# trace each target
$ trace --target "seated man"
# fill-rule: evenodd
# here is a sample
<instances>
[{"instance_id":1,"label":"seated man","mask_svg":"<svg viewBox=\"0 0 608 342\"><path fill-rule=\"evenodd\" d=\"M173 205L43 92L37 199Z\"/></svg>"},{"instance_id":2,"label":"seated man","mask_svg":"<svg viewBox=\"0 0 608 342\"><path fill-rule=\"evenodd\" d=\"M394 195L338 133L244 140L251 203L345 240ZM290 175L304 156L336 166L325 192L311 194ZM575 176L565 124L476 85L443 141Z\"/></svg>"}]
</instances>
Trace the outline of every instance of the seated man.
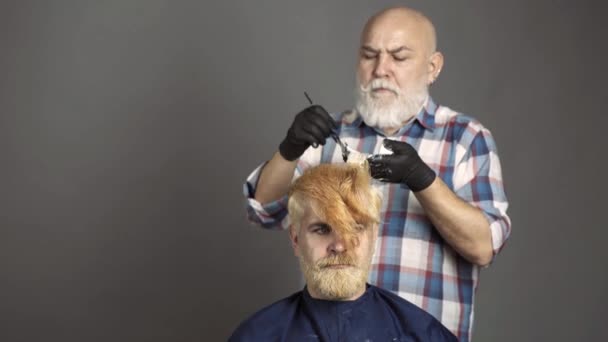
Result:
<instances>
[{"instance_id":1,"label":"seated man","mask_svg":"<svg viewBox=\"0 0 608 342\"><path fill-rule=\"evenodd\" d=\"M322 164L308 170L292 184L289 194L288 209L290 217L290 239L306 281L304 289L259 311L240 325L231 337L231 341L457 341L456 337L431 315L397 295L366 283L378 233L381 200L379 192L371 186L369 171L366 162L363 166L348 164Z\"/></svg>"}]
</instances>

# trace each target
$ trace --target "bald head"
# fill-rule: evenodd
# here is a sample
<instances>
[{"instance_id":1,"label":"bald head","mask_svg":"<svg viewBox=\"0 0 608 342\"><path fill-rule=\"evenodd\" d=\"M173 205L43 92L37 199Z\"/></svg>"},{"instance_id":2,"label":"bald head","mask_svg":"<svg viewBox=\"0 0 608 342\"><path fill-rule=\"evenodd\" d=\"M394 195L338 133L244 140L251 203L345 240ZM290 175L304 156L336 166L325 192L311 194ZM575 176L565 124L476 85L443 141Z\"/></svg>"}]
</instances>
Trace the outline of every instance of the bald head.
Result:
<instances>
[{"instance_id":1,"label":"bald head","mask_svg":"<svg viewBox=\"0 0 608 342\"><path fill-rule=\"evenodd\" d=\"M366 41L370 35L378 34L378 32L387 33L398 31L402 32L407 35L409 39L418 41L423 47L425 51L429 55L436 51L436 31L431 21L423 13L407 7L392 7L381 11L370 18L367 22L362 32L361 39L362 42Z\"/></svg>"}]
</instances>

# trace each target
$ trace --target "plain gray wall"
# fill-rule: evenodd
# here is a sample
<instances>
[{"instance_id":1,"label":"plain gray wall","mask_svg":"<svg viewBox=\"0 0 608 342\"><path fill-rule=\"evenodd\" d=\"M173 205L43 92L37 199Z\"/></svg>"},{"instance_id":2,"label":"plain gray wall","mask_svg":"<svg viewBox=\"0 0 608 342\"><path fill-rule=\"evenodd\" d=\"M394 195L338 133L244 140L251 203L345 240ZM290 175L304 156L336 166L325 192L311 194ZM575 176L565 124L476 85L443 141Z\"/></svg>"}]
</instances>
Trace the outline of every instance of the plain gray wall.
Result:
<instances>
[{"instance_id":1,"label":"plain gray wall","mask_svg":"<svg viewBox=\"0 0 608 342\"><path fill-rule=\"evenodd\" d=\"M301 288L298 266L284 233L263 231L246 223L241 186L248 172L273 153L296 112L306 105L303 90L333 112L351 107L356 52L360 30L367 16L397 1L187 1L134 0L119 1L2 1L0 10L0 341L224 341L238 323L252 312ZM500 152L513 225L512 237L492 267L483 271L476 301L474 341L605 341L608 302L606 198L606 66L607 57L605 11L600 1L516 1L404 1L428 14L434 20L447 64L431 93L438 102L474 116L493 131Z\"/></svg>"}]
</instances>

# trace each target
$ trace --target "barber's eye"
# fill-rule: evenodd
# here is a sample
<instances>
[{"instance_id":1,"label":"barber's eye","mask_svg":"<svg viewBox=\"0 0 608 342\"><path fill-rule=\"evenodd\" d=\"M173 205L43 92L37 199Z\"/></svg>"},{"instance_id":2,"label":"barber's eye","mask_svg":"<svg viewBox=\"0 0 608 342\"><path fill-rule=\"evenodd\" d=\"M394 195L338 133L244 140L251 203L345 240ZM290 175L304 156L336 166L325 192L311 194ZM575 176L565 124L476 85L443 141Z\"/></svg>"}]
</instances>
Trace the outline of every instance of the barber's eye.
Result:
<instances>
[{"instance_id":1,"label":"barber's eye","mask_svg":"<svg viewBox=\"0 0 608 342\"><path fill-rule=\"evenodd\" d=\"M363 54L363 58L365 59L369 59L368 60L376 58L377 55L373 54Z\"/></svg>"}]
</instances>

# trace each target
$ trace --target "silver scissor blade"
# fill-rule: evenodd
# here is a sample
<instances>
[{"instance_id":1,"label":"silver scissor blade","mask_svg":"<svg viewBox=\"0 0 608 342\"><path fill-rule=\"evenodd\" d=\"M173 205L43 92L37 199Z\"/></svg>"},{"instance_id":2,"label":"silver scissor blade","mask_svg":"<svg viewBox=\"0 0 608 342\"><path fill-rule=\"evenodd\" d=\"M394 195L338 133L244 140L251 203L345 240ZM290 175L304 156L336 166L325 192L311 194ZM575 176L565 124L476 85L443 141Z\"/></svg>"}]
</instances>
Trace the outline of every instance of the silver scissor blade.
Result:
<instances>
[{"instance_id":1,"label":"silver scissor blade","mask_svg":"<svg viewBox=\"0 0 608 342\"><path fill-rule=\"evenodd\" d=\"M340 147L342 155L342 157L344 162L347 162L350 152L347 144L342 141L337 134L334 133L333 132L332 137Z\"/></svg>"}]
</instances>

